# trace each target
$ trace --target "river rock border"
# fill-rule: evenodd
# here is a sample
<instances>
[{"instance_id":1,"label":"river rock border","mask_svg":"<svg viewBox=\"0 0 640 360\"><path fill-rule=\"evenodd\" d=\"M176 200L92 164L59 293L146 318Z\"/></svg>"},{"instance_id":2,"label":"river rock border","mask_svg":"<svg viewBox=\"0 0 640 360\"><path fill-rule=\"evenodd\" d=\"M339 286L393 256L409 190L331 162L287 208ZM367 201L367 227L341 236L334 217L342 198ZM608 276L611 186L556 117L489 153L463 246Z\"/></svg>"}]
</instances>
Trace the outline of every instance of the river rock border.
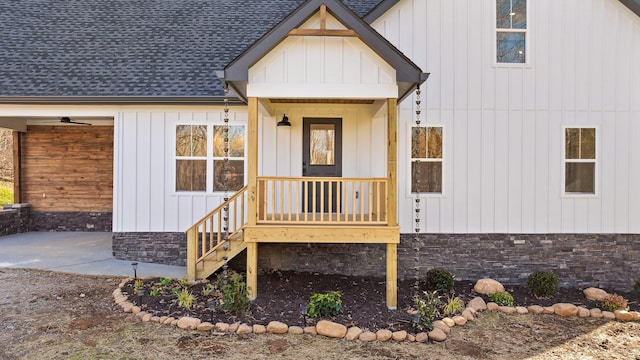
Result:
<instances>
[{"instance_id":1,"label":"river rock border","mask_svg":"<svg viewBox=\"0 0 640 360\"><path fill-rule=\"evenodd\" d=\"M566 303L558 303L548 307L534 305L527 307L515 307L501 306L492 302L486 303L482 297L476 297L471 300L461 315L443 318L432 323L433 330L427 333L423 332L412 334L404 330L393 332L387 329L381 329L374 332L354 326L348 328L344 325L322 319L314 326L303 327L291 326L278 321L271 321L267 325L238 323L230 324L219 322L215 324L191 317L182 317L178 319L165 316L159 317L142 310L129 301L127 296L123 294L122 289L133 278L127 278L122 281L112 294L115 302L126 313L130 313L143 322L153 322L165 325L175 326L182 329L210 332L216 335L236 334L241 335L270 333L275 334L297 334L322 335L331 338L343 338L350 341L358 340L364 342L380 341L411 342L425 343L429 341L443 342L454 326L464 326L467 322L476 320L479 313L484 311L497 312L508 314L555 314L563 317L574 316L600 318L624 321L640 321L640 312L632 311L602 311L597 308L589 309Z\"/></svg>"}]
</instances>

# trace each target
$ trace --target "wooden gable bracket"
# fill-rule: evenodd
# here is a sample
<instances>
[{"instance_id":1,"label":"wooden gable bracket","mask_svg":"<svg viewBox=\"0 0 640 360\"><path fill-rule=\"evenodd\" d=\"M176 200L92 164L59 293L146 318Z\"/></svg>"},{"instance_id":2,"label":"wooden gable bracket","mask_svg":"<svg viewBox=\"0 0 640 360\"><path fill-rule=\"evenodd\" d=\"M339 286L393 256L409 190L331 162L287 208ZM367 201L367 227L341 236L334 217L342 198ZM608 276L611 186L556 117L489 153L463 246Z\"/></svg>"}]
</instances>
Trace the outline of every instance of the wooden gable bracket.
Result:
<instances>
[{"instance_id":1,"label":"wooden gable bracket","mask_svg":"<svg viewBox=\"0 0 640 360\"><path fill-rule=\"evenodd\" d=\"M326 29L326 21L327 13L326 4L323 3L320 7L320 29L293 29L287 34L290 36L325 36L348 37L360 37L354 30L349 29L345 30L337 29Z\"/></svg>"}]
</instances>

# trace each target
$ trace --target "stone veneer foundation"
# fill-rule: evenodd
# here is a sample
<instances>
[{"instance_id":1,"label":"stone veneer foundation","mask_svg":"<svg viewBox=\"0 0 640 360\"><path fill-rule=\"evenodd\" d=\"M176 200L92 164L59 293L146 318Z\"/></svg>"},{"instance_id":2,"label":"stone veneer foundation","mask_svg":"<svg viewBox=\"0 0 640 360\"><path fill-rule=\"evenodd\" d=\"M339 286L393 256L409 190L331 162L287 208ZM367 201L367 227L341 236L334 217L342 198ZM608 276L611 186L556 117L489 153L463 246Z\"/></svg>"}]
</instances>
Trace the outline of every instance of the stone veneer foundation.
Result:
<instances>
[{"instance_id":1,"label":"stone veneer foundation","mask_svg":"<svg viewBox=\"0 0 640 360\"><path fill-rule=\"evenodd\" d=\"M100 232L110 232L112 229L112 219L113 217L111 212L37 212L32 211L30 215L29 224L29 231L77 231Z\"/></svg>"},{"instance_id":2,"label":"stone veneer foundation","mask_svg":"<svg viewBox=\"0 0 640 360\"><path fill-rule=\"evenodd\" d=\"M424 276L429 269L437 267L446 269L460 279L492 278L506 284L524 284L531 271L550 270L559 275L561 286L596 287L628 291L640 275L640 234L420 234L416 243L414 234L402 234L398 250L398 276L401 280ZM358 276L375 276L383 278L386 274L385 245L372 244L272 244L259 244L258 269L289 270ZM184 233L113 233L113 255L119 259L142 261L184 266L186 259L186 237ZM231 267L242 271L245 266L246 256L242 253L231 261ZM419 268L416 272L414 259L416 246L419 250Z\"/></svg>"}]
</instances>

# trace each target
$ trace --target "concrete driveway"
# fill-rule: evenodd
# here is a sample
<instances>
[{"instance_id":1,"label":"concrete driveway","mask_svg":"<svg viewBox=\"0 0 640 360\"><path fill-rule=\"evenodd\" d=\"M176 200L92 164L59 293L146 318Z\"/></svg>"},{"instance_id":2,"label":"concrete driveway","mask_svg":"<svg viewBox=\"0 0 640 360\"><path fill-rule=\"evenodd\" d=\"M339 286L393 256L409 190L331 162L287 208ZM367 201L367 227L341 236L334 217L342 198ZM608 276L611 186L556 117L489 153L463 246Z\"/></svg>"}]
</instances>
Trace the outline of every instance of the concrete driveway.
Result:
<instances>
[{"instance_id":1,"label":"concrete driveway","mask_svg":"<svg viewBox=\"0 0 640 360\"><path fill-rule=\"evenodd\" d=\"M118 260L113 258L111 249L112 233L102 232L30 232L26 233L4 236L0 236L0 267L28 268L94 275L133 276L131 261ZM139 263L137 272L138 276L153 276L177 278L186 278L186 267L146 263Z\"/></svg>"}]
</instances>

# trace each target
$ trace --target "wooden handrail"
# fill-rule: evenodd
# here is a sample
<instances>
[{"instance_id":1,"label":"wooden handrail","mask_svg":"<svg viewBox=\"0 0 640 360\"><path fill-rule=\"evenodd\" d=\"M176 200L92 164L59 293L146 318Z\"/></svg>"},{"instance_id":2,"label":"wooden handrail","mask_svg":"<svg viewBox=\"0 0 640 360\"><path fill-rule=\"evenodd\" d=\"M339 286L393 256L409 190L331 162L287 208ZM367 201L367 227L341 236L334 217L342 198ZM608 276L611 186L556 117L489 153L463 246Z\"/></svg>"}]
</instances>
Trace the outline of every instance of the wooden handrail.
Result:
<instances>
[{"instance_id":1,"label":"wooden handrail","mask_svg":"<svg viewBox=\"0 0 640 360\"><path fill-rule=\"evenodd\" d=\"M257 224L293 224L370 225L388 225L388 178L352 178L330 177L285 177L263 176L257 178Z\"/></svg>"},{"instance_id":2,"label":"wooden handrail","mask_svg":"<svg viewBox=\"0 0 640 360\"><path fill-rule=\"evenodd\" d=\"M228 239L240 232L246 223L245 208L247 189L246 185L227 200L221 204L185 231L187 235L187 275L189 279L196 279L196 267L198 263L224 245ZM228 208L228 212L229 218L227 222L223 217L225 208ZM228 223L229 229L224 229L224 223Z\"/></svg>"}]
</instances>

